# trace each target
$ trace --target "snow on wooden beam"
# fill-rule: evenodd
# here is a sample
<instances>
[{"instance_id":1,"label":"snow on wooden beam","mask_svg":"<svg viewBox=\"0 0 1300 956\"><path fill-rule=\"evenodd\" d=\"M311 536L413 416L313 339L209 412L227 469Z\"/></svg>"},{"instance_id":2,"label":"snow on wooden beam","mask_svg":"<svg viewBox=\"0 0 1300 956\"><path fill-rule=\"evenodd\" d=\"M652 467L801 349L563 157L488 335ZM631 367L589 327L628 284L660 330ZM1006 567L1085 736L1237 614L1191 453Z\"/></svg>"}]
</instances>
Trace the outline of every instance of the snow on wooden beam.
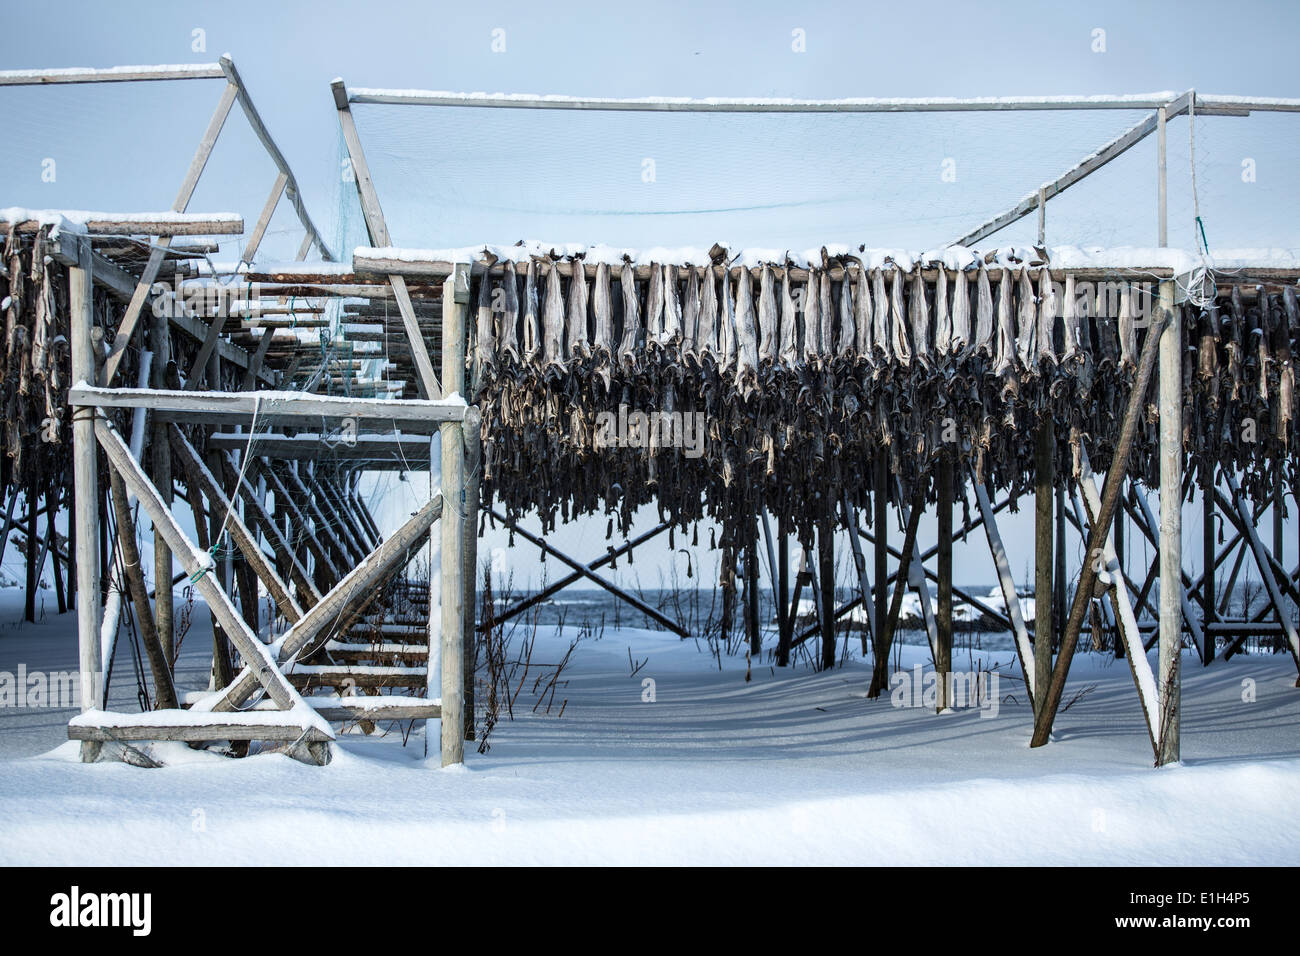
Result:
<instances>
[{"instance_id":1,"label":"snow on wooden beam","mask_svg":"<svg viewBox=\"0 0 1300 956\"><path fill-rule=\"evenodd\" d=\"M83 381L70 388L70 404L106 408L147 408L161 419L195 423L248 426L256 413L258 423L319 428L323 420L340 422L349 418L358 432L400 428L414 434L432 434L441 422L463 422L468 408L459 396L434 401L374 399L334 396L288 391L232 392L165 390L159 389L112 389L86 385Z\"/></svg>"},{"instance_id":2,"label":"snow on wooden beam","mask_svg":"<svg viewBox=\"0 0 1300 956\"><path fill-rule=\"evenodd\" d=\"M197 235L242 235L244 231L244 218L236 213L139 212L135 213L120 213L71 210L35 210L13 207L0 210L0 223L14 226L19 233L33 233L43 227L93 236L102 235L139 235L162 236Z\"/></svg>"},{"instance_id":3,"label":"snow on wooden beam","mask_svg":"<svg viewBox=\"0 0 1300 956\"><path fill-rule=\"evenodd\" d=\"M81 67L0 71L0 86L41 85L205 79L222 79L225 75L220 64L180 64L176 65L139 65L104 68L85 68Z\"/></svg>"}]
</instances>

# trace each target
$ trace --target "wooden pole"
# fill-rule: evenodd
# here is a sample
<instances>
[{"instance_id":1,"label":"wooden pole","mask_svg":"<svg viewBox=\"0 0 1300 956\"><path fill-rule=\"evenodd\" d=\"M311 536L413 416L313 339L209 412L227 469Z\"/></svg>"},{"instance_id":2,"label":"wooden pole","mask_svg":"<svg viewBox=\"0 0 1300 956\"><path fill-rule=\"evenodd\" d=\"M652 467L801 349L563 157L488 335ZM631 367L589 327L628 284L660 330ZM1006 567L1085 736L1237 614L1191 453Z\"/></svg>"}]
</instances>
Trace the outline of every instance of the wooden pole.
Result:
<instances>
[{"instance_id":1,"label":"wooden pole","mask_svg":"<svg viewBox=\"0 0 1300 956\"><path fill-rule=\"evenodd\" d=\"M880 641L884 633L885 621L888 611L887 595L888 569L888 514L889 476L887 456L883 450L877 450L874 459L873 519L875 579L874 606L875 625L873 633L877 646L876 654L880 654Z\"/></svg>"},{"instance_id":2,"label":"wooden pole","mask_svg":"<svg viewBox=\"0 0 1300 956\"><path fill-rule=\"evenodd\" d=\"M835 601L834 544L833 536L834 526L834 503L826 499L823 503L824 514L819 524L817 547L820 592L819 615L821 626L821 669L828 670L835 666L836 650L835 618L834 613Z\"/></svg>"},{"instance_id":3,"label":"wooden pole","mask_svg":"<svg viewBox=\"0 0 1300 956\"><path fill-rule=\"evenodd\" d=\"M94 432L94 408L75 405L72 409L73 424L75 557L78 597L79 671L82 712L102 707L101 611L99 537L99 494L97 444ZM88 240L80 240L78 244L79 264L69 268L69 315L71 370L72 381L94 382L95 364L91 333L93 321L93 289L92 260ZM98 742L86 741L81 744L81 760L91 763L98 758L101 748Z\"/></svg>"},{"instance_id":4,"label":"wooden pole","mask_svg":"<svg viewBox=\"0 0 1300 956\"><path fill-rule=\"evenodd\" d=\"M858 578L861 605L865 612L864 616L867 626L863 629L861 637L861 648L864 660L867 654L869 638L874 638L875 630L870 609L872 605L872 590L866 566L866 560L861 545L856 511L850 506L847 490L843 490L844 517L848 528L852 554Z\"/></svg>"},{"instance_id":5,"label":"wooden pole","mask_svg":"<svg viewBox=\"0 0 1300 956\"><path fill-rule=\"evenodd\" d=\"M1180 663L1183 620L1182 595L1182 535L1181 518L1183 457L1182 438L1182 319L1174 313L1174 283L1166 280L1159 285L1160 310L1171 318L1159 347L1160 546L1159 653L1157 690L1161 708L1160 739L1156 763L1160 766L1180 760L1180 722L1181 700Z\"/></svg>"},{"instance_id":6,"label":"wooden pole","mask_svg":"<svg viewBox=\"0 0 1300 956\"><path fill-rule=\"evenodd\" d=\"M793 635L795 614L790 606L789 569L789 529L788 520L783 514L778 516L777 545L777 607L779 632L776 659L777 666L788 666Z\"/></svg>"},{"instance_id":7,"label":"wooden pole","mask_svg":"<svg viewBox=\"0 0 1300 956\"><path fill-rule=\"evenodd\" d=\"M112 500L117 528L118 543L125 572L125 583L131 597L136 623L150 666L155 688L155 709L174 709L179 705L171 671L171 663L163 651L150 607L136 540L136 532L124 483L116 471L110 468L109 473Z\"/></svg>"},{"instance_id":8,"label":"wooden pole","mask_svg":"<svg viewBox=\"0 0 1300 956\"><path fill-rule=\"evenodd\" d=\"M936 668L938 685L937 709L940 713L953 705L954 701L950 699L953 637L953 564L952 549L953 529L954 467L952 459L947 453L942 453L937 462L937 536L938 540L937 569L938 579Z\"/></svg>"},{"instance_id":9,"label":"wooden pole","mask_svg":"<svg viewBox=\"0 0 1300 956\"><path fill-rule=\"evenodd\" d=\"M1136 381L1130 393L1112 466L1106 477L1097 517L1091 528L1080 577L1062 636L1059 652L1042 707L1037 711L1031 747L1040 747L1048 742L1081 628L1100 568L1104 542L1107 538L1124 481L1127 462L1154 367L1158 344L1171 317L1167 311L1159 310L1156 322L1149 331L1141 353Z\"/></svg>"},{"instance_id":10,"label":"wooden pole","mask_svg":"<svg viewBox=\"0 0 1300 956\"><path fill-rule=\"evenodd\" d=\"M465 714L465 740L474 740L476 638L479 499L479 486L481 474L481 416L476 407L472 407L462 426L465 450L465 512L462 555L464 598L463 635Z\"/></svg>"},{"instance_id":11,"label":"wooden pole","mask_svg":"<svg viewBox=\"0 0 1300 956\"><path fill-rule=\"evenodd\" d=\"M1053 499L1055 439L1053 418L1045 416L1038 429L1036 445L1035 480L1036 509L1035 516L1036 551L1035 582L1034 655L1035 687L1045 688L1050 680L1052 664L1054 582L1053 577L1054 550L1053 545L1054 530ZM1036 709L1040 708L1043 695L1039 693Z\"/></svg>"},{"instance_id":12,"label":"wooden pole","mask_svg":"<svg viewBox=\"0 0 1300 956\"><path fill-rule=\"evenodd\" d=\"M876 651L872 678L867 698L876 699L887 685L888 657L907 584L905 564L908 555L914 554L916 538L924 502L925 483L918 481L913 504L908 516L899 568L888 613L884 620ZM882 587L886 578L879 578L877 587Z\"/></svg>"},{"instance_id":13,"label":"wooden pole","mask_svg":"<svg viewBox=\"0 0 1300 956\"><path fill-rule=\"evenodd\" d=\"M464 703L465 657L464 653L465 597L463 558L466 509L465 476L465 451L462 427L456 423L444 423L440 429L441 459L441 482L444 511L441 523L441 632L440 636L441 690L441 761L443 766L463 763L465 712ZM459 265L443 284L443 308L442 347L443 381L448 393L464 394L466 317L469 298L469 266Z\"/></svg>"},{"instance_id":14,"label":"wooden pole","mask_svg":"<svg viewBox=\"0 0 1300 956\"><path fill-rule=\"evenodd\" d=\"M153 532L154 546L155 619L159 642L168 661L173 664L175 660L174 635L174 592L169 583L172 579L174 564L171 551L162 533L156 527ZM173 485L171 452L167 435L167 425L155 417L152 424L150 447L153 482L165 504L170 508L173 498ZM159 390L167 386L167 370L170 359L170 321L164 309L162 315L154 316L150 330L150 344L154 355L151 366L151 386Z\"/></svg>"}]
</instances>

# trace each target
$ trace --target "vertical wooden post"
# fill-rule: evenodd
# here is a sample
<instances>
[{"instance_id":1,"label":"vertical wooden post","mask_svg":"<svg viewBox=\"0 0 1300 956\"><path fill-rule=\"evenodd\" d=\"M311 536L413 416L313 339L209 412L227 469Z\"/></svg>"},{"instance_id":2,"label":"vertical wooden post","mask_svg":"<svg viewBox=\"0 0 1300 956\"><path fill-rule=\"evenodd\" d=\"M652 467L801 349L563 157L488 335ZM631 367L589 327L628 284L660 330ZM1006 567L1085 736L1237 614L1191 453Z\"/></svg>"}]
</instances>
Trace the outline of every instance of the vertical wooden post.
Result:
<instances>
[{"instance_id":1,"label":"vertical wooden post","mask_svg":"<svg viewBox=\"0 0 1300 956\"><path fill-rule=\"evenodd\" d=\"M99 494L97 446L93 423L95 411L92 407L74 406L72 410L75 501L77 600L78 620L81 711L101 708L102 668L100 633L101 619L99 540ZM78 241L79 265L69 268L71 378L75 382L95 382L95 362L91 334L93 318L93 268L88 239ZM92 763L99 756L100 743L86 741L81 743L81 760Z\"/></svg>"},{"instance_id":2,"label":"vertical wooden post","mask_svg":"<svg viewBox=\"0 0 1300 956\"><path fill-rule=\"evenodd\" d=\"M935 661L938 685L937 710L941 712L955 704L950 695L953 684L951 678L953 627L952 575L953 571L952 547L953 531L954 465L951 457L944 451L937 461L937 544L938 608L936 657Z\"/></svg>"},{"instance_id":3,"label":"vertical wooden post","mask_svg":"<svg viewBox=\"0 0 1300 956\"><path fill-rule=\"evenodd\" d=\"M465 451L465 492L466 510L463 535L464 601L463 627L465 740L475 740L474 714L475 702L475 654L477 598L479 489L481 470L481 415L474 406L467 415L463 428Z\"/></svg>"},{"instance_id":4,"label":"vertical wooden post","mask_svg":"<svg viewBox=\"0 0 1300 956\"><path fill-rule=\"evenodd\" d=\"M1125 512L1123 506L1114 518L1113 539L1113 545L1121 574L1125 573L1126 566L1125 553ZM1116 619L1114 632L1111 636L1114 647L1114 655L1116 659L1123 659L1125 653L1124 642L1120 639L1118 631L1118 619ZM1122 496L1127 492L1121 492ZM1093 641L1097 639L1096 634Z\"/></svg>"},{"instance_id":5,"label":"vertical wooden post","mask_svg":"<svg viewBox=\"0 0 1300 956\"><path fill-rule=\"evenodd\" d=\"M1054 455L1055 451L1054 422L1050 416L1045 416L1038 429L1036 445L1035 478L1036 509L1035 516L1036 551L1035 584L1034 651L1035 688L1046 688L1051 678L1054 625L1053 605L1055 598L1053 576L1054 553L1053 542ZM1044 695L1038 693L1034 702L1036 712Z\"/></svg>"},{"instance_id":6,"label":"vertical wooden post","mask_svg":"<svg viewBox=\"0 0 1300 956\"><path fill-rule=\"evenodd\" d=\"M885 623L888 612L888 513L889 477L887 456L882 448L875 452L873 491L873 518L875 581L875 617L873 634L879 654L880 642L885 630Z\"/></svg>"},{"instance_id":7,"label":"vertical wooden post","mask_svg":"<svg viewBox=\"0 0 1300 956\"><path fill-rule=\"evenodd\" d=\"M1167 108L1162 106L1158 109L1157 124L1158 198L1158 245L1162 248L1167 246L1167 149L1166 138Z\"/></svg>"},{"instance_id":8,"label":"vertical wooden post","mask_svg":"<svg viewBox=\"0 0 1300 956\"><path fill-rule=\"evenodd\" d=\"M173 560L171 551L160 531L155 527L154 536L155 624L163 651L170 665L175 663L174 637L174 605L171 581L173 576ZM166 423L155 420L152 424L151 438L152 480L164 503L170 507L173 499L171 457ZM154 356L151 367L151 387L158 389L167 388L167 370L170 359L170 339L169 318L165 310L162 315L154 315L150 332L150 343Z\"/></svg>"},{"instance_id":9,"label":"vertical wooden post","mask_svg":"<svg viewBox=\"0 0 1300 956\"><path fill-rule=\"evenodd\" d=\"M790 530L788 520L784 514L778 516L778 533L777 600L779 633L776 660L777 666L788 666L790 649L793 637L795 613L789 603L789 536Z\"/></svg>"},{"instance_id":10,"label":"vertical wooden post","mask_svg":"<svg viewBox=\"0 0 1300 956\"><path fill-rule=\"evenodd\" d=\"M36 594L39 587L39 576L41 568L37 566L40 543L37 531L38 515L40 508L40 479L38 465L39 455L29 455L28 468L29 477L26 492L27 515L24 530L25 538L25 566L26 573L24 619L30 623L35 622Z\"/></svg>"},{"instance_id":11,"label":"vertical wooden post","mask_svg":"<svg viewBox=\"0 0 1300 956\"><path fill-rule=\"evenodd\" d=\"M759 591L759 569L757 516L747 522L746 532L745 569L745 606L746 626L750 652L753 658L757 658L762 652Z\"/></svg>"},{"instance_id":12,"label":"vertical wooden post","mask_svg":"<svg viewBox=\"0 0 1300 956\"><path fill-rule=\"evenodd\" d=\"M823 503L824 514L819 524L817 546L820 591L819 614L821 625L821 666L824 671L834 667L836 655L834 545L833 537L834 525L834 503L826 499Z\"/></svg>"},{"instance_id":13,"label":"vertical wooden post","mask_svg":"<svg viewBox=\"0 0 1300 956\"><path fill-rule=\"evenodd\" d=\"M1181 707L1180 656L1183 622L1182 604L1181 513L1183 456L1182 443L1182 321L1175 311L1173 282L1165 279L1159 286L1159 306L1171 319L1159 346L1160 546L1159 641L1158 695L1161 707L1160 738L1156 765L1163 765L1180 760L1179 728Z\"/></svg>"},{"instance_id":14,"label":"vertical wooden post","mask_svg":"<svg viewBox=\"0 0 1300 956\"><path fill-rule=\"evenodd\" d=\"M1203 536L1202 542L1204 567L1202 585L1202 606L1204 637L1202 648L1203 665L1208 665L1216 655L1215 640L1210 626L1216 619L1216 551L1214 525L1216 512L1214 489L1214 467L1211 462L1202 466L1201 477Z\"/></svg>"},{"instance_id":15,"label":"vertical wooden post","mask_svg":"<svg viewBox=\"0 0 1300 956\"><path fill-rule=\"evenodd\" d=\"M1068 472L1060 488L1056 492L1056 535L1054 613L1053 617L1054 623L1053 633L1051 637L1051 646L1054 650L1059 646L1061 631L1066 619L1067 597L1066 519L1065 510L1065 490L1063 486L1068 479Z\"/></svg>"},{"instance_id":16,"label":"vertical wooden post","mask_svg":"<svg viewBox=\"0 0 1300 956\"><path fill-rule=\"evenodd\" d=\"M441 523L441 627L440 650L441 674L441 761L443 766L464 762L465 596L463 557L467 498L465 490L465 449L462 426L458 423L445 423L440 426L441 460L441 482L444 507ZM464 394L466 316L469 299L469 266L458 263L444 282L442 294L442 366L444 386L447 394Z\"/></svg>"}]
</instances>

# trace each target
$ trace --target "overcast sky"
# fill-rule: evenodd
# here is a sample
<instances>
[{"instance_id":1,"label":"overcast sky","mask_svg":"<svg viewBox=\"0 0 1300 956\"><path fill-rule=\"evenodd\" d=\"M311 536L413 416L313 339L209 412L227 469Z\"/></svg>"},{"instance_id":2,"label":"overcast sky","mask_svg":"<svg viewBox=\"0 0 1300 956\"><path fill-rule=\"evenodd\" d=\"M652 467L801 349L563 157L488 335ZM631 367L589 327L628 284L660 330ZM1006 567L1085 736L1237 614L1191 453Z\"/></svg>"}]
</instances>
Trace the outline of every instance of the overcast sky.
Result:
<instances>
[{"instance_id":1,"label":"overcast sky","mask_svg":"<svg viewBox=\"0 0 1300 956\"><path fill-rule=\"evenodd\" d=\"M361 240L350 194L339 176L341 144L328 81L340 75L352 86L633 96L955 96L1126 93L1181 89L1285 97L1300 95L1294 49L1300 6L1292 3L925 4L653 4L590 5L382 3L16 3L5 0L0 69L204 62L230 52L303 188L308 207L332 243L345 251ZM357 116L396 241L411 246L467 245L530 238L639 246L729 243L801 250L831 242L924 248L942 244L1002 210L1137 120L1141 114L1025 114L1015 117L659 117L357 107ZM121 210L167 209L221 89L220 81L0 90L0 206ZM1300 118L1290 115L1197 121L1197 195L1212 249L1234 246L1297 246ZM1149 141L1048 207L1049 243L1155 245L1154 145ZM190 209L237 212L254 219L275 174L236 110ZM1170 124L1170 242L1190 246L1194 207L1186 118ZM982 537L956 551L958 581L992 581ZM602 517L556 535L557 544L588 556L601 550ZM300 235L285 206L262 250L272 258L291 258ZM1018 578L1029 561L1029 513L1003 518ZM533 553L512 555L517 581L536 573ZM1033 238L1033 218L996 237L1003 243ZM42 181L43 160L57 163L55 182ZM400 497L389 492L390 521L401 517ZM654 160L655 183L641 176L646 158ZM949 159L958 173L952 183L939 175ZM1240 176L1246 159L1258 173L1251 183ZM1188 511L1188 540L1200 525ZM653 559L635 568L653 578Z\"/></svg>"}]
</instances>

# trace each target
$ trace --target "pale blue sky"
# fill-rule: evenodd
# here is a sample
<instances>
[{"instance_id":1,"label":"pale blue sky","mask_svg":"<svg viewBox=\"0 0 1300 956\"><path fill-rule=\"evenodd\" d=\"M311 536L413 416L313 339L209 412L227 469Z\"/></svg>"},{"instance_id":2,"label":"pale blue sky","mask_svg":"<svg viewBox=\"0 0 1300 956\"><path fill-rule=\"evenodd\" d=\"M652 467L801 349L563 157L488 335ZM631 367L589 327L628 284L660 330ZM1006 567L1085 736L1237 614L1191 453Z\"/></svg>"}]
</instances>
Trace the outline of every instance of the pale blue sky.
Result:
<instances>
[{"instance_id":1,"label":"pale blue sky","mask_svg":"<svg viewBox=\"0 0 1300 956\"><path fill-rule=\"evenodd\" d=\"M330 240L356 231L338 175L341 142L327 83L338 74L353 86L562 93L599 96L944 96L1127 93L1167 89L1274 96L1300 96L1294 48L1300 5L1288 3L927 4L652 4L590 5L379 3L16 3L5 0L0 69L212 61L229 51L303 188L308 206ZM939 245L1001 210L1140 117L1132 113L952 117L650 117L356 107L378 186L398 243L423 246L540 239L637 245L708 245L717 240L798 249L838 241L916 247ZM0 205L120 210L167 208L221 88L220 81L1 90ZM1203 120L1197 143L1198 192L1211 246L1298 246L1300 116ZM1155 243L1154 145L1150 140L1048 208L1048 241L1118 245ZM256 215L275 173L236 111L190 208ZM1170 126L1171 242L1190 244L1192 214L1186 119ZM270 257L289 258L300 237L283 207L263 248ZM958 579L990 580L982 540L957 554ZM596 519L555 539L576 551L590 551L605 521ZM996 238L1003 243L1033 238L1031 218ZM1003 519L1008 538L1030 527L1024 513ZM41 159L58 161L57 182L41 182ZM955 159L958 182L941 183L940 163ZM656 160L657 183L640 182L644 158ZM1256 162L1257 182L1241 182L1241 161ZM505 29L506 53L490 50L494 28ZM794 29L806 30L806 53L790 49ZM194 29L205 30L206 53L191 50ZM1105 30L1105 53L1092 50L1097 28Z\"/></svg>"}]
</instances>

